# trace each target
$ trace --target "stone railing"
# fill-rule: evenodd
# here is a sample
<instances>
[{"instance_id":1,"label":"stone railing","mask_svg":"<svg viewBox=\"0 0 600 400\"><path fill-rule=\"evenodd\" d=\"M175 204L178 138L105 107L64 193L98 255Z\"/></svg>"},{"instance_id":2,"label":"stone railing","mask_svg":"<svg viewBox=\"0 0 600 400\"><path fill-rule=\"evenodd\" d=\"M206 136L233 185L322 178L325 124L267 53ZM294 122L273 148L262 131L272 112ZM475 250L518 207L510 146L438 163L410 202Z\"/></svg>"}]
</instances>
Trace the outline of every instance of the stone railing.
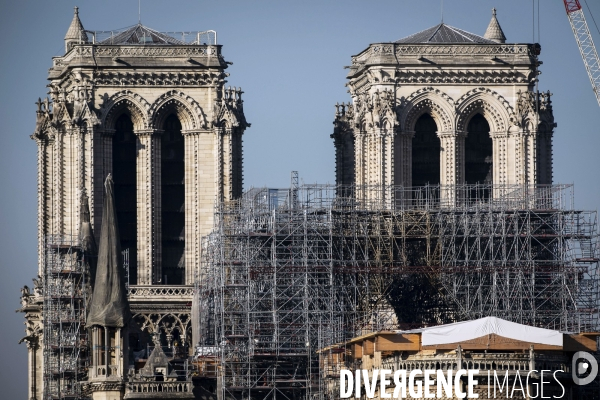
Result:
<instances>
[{"instance_id":1,"label":"stone railing","mask_svg":"<svg viewBox=\"0 0 600 400\"><path fill-rule=\"evenodd\" d=\"M192 382L141 382L127 382L126 392L133 393L192 393L193 387Z\"/></svg>"},{"instance_id":2,"label":"stone railing","mask_svg":"<svg viewBox=\"0 0 600 400\"><path fill-rule=\"evenodd\" d=\"M191 300L193 293L193 286L151 286L131 285L128 290L128 296L130 300L135 299L142 300L140 299L152 300L160 298L160 299L173 300Z\"/></svg>"},{"instance_id":3,"label":"stone railing","mask_svg":"<svg viewBox=\"0 0 600 400\"><path fill-rule=\"evenodd\" d=\"M422 54L439 55L516 55L530 55L533 50L533 45L521 45L517 44L495 45L428 45L422 46L410 44L395 44L395 53L399 55L418 55Z\"/></svg>"},{"instance_id":4,"label":"stone railing","mask_svg":"<svg viewBox=\"0 0 600 400\"><path fill-rule=\"evenodd\" d=\"M374 43L367 49L352 58L352 65L363 64L372 56L393 55L399 56L406 55L437 55L448 56L461 55L478 56L501 55L511 55L532 56L537 51L534 44L447 44L440 44L436 45L428 44L398 43Z\"/></svg>"}]
</instances>

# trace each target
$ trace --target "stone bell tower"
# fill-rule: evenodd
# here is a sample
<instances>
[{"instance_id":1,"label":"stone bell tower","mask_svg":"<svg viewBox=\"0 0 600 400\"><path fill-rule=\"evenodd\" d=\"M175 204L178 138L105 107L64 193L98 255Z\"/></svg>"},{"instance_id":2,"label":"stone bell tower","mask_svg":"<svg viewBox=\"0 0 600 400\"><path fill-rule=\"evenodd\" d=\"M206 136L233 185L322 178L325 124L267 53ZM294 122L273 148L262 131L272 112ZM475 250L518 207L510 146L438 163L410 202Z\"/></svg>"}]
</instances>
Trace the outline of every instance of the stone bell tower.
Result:
<instances>
[{"instance_id":1,"label":"stone bell tower","mask_svg":"<svg viewBox=\"0 0 600 400\"><path fill-rule=\"evenodd\" d=\"M242 189L242 135L249 125L244 118L241 88L225 88L228 63L224 59L214 31L162 33L139 24L121 31L85 31L76 7L73 19L65 37L65 55L54 57L48 76L49 98L37 101L37 124L32 139L37 143L38 187L38 232L39 278L33 292L24 289L23 308L29 325L30 361L30 398L40 399L50 384L44 381L44 336L54 334L50 325L53 316L40 310L48 295L48 248L81 247L82 223L87 217L98 242L104 196L104 181L110 173L114 180L116 218L127 275L125 281L132 317L129 329L130 350L140 352L154 342L168 347L176 342L180 351L192 351L191 305L202 252L202 238L212 230L215 204L240 196ZM77 277L80 314L85 312L85 279L76 271L68 277ZM82 323L72 327L71 332L86 332ZM82 205L89 197L89 214L84 214ZM53 384L64 389L64 379ZM79 254L70 250L60 250L67 254ZM68 279L59 273L56 279Z\"/></svg>"},{"instance_id":2,"label":"stone bell tower","mask_svg":"<svg viewBox=\"0 0 600 400\"><path fill-rule=\"evenodd\" d=\"M337 105L333 138L335 143L337 184L345 184L412 187L430 185L453 187L466 184L502 186L552 184L552 136L555 125L549 93L537 93L540 45L508 43L494 11L488 29L483 37L442 23L394 42L372 44L365 50L353 57L347 78L352 100L350 104Z\"/></svg>"},{"instance_id":3,"label":"stone bell tower","mask_svg":"<svg viewBox=\"0 0 600 400\"><path fill-rule=\"evenodd\" d=\"M192 284L200 253L200 238L212 229L212 212L216 201L238 197L242 188L242 133L247 126L242 109L241 90L224 88L227 63L221 56L221 45L204 43L202 33L176 38L139 25L109 36L102 32L84 31L76 7L74 18L65 38L66 55L54 58L49 75L50 99L39 103L37 128L33 136L39 147L39 225L40 245L48 234L78 235L79 219L79 198L84 189L89 193L93 226L99 227L102 199L102 182L109 173L113 173L123 249L130 249L130 278L135 285Z\"/></svg>"}]
</instances>

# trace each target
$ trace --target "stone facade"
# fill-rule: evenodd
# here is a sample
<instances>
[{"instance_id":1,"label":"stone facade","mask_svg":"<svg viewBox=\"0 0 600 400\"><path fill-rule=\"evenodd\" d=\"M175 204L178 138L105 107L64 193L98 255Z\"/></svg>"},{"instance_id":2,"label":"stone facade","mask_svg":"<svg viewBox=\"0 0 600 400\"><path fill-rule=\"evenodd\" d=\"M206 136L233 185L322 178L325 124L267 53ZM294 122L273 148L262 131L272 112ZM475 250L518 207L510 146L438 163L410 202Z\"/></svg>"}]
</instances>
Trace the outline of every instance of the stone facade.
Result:
<instances>
[{"instance_id":1,"label":"stone facade","mask_svg":"<svg viewBox=\"0 0 600 400\"><path fill-rule=\"evenodd\" d=\"M137 252L137 285L163 284L161 265L161 136L166 118L174 114L181 124L181 130L185 143L185 284L192 285L200 253L200 238L208 233L213 225L212 218L215 202L239 196L242 188L241 163L241 135L246 126L243 114L240 89L224 89L226 64L220 54L221 46L196 45L155 47L79 44L63 57L56 57L49 78L51 99L39 103L37 127L33 137L38 145L39 185L39 240L41 261L44 238L48 235L79 235L79 199L84 190L89 194L91 216L94 228L99 227L102 201L102 179L113 171L113 137L118 118L125 114L132 119L136 149L137 248L129 250ZM44 267L40 264L40 275Z\"/></svg>"},{"instance_id":2,"label":"stone facade","mask_svg":"<svg viewBox=\"0 0 600 400\"><path fill-rule=\"evenodd\" d=\"M333 137L336 150L336 178L338 184L420 186L424 184L456 185L482 183L498 185L532 185L552 183L552 139L554 123L550 93L538 93L537 88L540 46L536 44L506 44L494 12L487 34L490 40L443 24L392 43L375 43L352 58L347 86L352 97L352 103L337 105ZM432 171L416 180L415 171L431 160L438 171ZM424 115L433 118L435 128L424 129L420 122ZM469 132L477 129L476 119L484 128L483 136ZM472 171L489 168L487 176ZM427 133L436 134L427 138Z\"/></svg>"},{"instance_id":3,"label":"stone facade","mask_svg":"<svg viewBox=\"0 0 600 400\"><path fill-rule=\"evenodd\" d=\"M182 41L140 25L104 39L100 38L100 33L84 31L77 9L65 39L65 55L54 58L49 73L49 98L38 100L36 129L32 136L38 147L38 283L34 292L24 289L22 301L28 328L25 340L29 349L30 399L44 399L43 330L44 281L47 245L54 241L76 243L82 234L82 197L89 196L89 211L92 228L97 237L100 230L103 199L103 183L108 174L114 175L121 247L129 251L129 297L134 323L130 330L136 338L137 347L144 348L152 335L158 335L158 344L193 349L191 315L193 284L197 280L202 251L202 237L211 232L215 207L222 201L236 198L242 193L242 134L249 125L244 118L241 88L225 88L228 66L215 39L207 44L201 42L199 32L195 41ZM94 398L105 397L123 388L94 388Z\"/></svg>"}]
</instances>

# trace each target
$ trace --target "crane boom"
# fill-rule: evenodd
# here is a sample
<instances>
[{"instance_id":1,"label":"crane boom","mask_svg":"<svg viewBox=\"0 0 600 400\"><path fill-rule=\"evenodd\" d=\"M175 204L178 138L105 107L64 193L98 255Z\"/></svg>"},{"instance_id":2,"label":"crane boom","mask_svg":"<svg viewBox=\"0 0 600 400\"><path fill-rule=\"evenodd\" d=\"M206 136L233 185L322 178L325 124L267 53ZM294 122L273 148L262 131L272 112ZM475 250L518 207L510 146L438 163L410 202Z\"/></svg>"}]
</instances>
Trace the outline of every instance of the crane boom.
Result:
<instances>
[{"instance_id":1,"label":"crane boom","mask_svg":"<svg viewBox=\"0 0 600 400\"><path fill-rule=\"evenodd\" d=\"M600 106L600 59L597 52L582 9L579 0L563 0L570 23L589 77L597 100Z\"/></svg>"}]
</instances>

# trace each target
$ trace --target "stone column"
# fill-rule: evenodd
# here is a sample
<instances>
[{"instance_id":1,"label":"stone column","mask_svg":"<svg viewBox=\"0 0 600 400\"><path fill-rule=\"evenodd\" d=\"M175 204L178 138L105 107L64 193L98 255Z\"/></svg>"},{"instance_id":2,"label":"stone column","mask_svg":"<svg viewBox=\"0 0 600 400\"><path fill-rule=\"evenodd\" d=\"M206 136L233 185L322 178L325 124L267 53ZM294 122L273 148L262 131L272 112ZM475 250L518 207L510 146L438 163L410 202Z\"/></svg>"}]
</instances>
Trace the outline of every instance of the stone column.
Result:
<instances>
[{"instance_id":1,"label":"stone column","mask_svg":"<svg viewBox=\"0 0 600 400\"><path fill-rule=\"evenodd\" d=\"M85 182L85 156L86 152L85 147L85 126L72 126L71 133L70 166L66 168L71 170L70 175L69 194L68 204L70 209L68 213L70 222L68 232L74 239L79 238L81 222L81 197Z\"/></svg>"},{"instance_id":2,"label":"stone column","mask_svg":"<svg viewBox=\"0 0 600 400\"><path fill-rule=\"evenodd\" d=\"M223 175L222 184L222 197L221 201L228 201L232 199L233 189L233 180L234 176L233 167L233 134L231 128L227 128L222 131L222 165L221 170Z\"/></svg>"},{"instance_id":3,"label":"stone column","mask_svg":"<svg viewBox=\"0 0 600 400\"><path fill-rule=\"evenodd\" d=\"M72 125L67 128L65 133L62 138L61 155L62 160L60 172L62 183L62 188L61 192L62 200L62 205L60 212L62 215L62 233L69 239L77 240L79 229L80 192L82 188L81 184L83 175L82 167L83 157L83 138L82 128L76 125Z\"/></svg>"},{"instance_id":4,"label":"stone column","mask_svg":"<svg viewBox=\"0 0 600 400\"><path fill-rule=\"evenodd\" d=\"M197 131L183 131L185 146L184 154L185 173L184 177L185 187L185 248L184 252L185 262L185 285L192 285L198 277L198 270L201 260L201 245L202 237L208 235L213 227L214 209L218 195L216 171L221 171L215 158L219 160L223 157L218 156L215 150L220 140L220 135L208 130L199 130Z\"/></svg>"},{"instance_id":5,"label":"stone column","mask_svg":"<svg viewBox=\"0 0 600 400\"><path fill-rule=\"evenodd\" d=\"M365 185L363 191L363 199L366 207L378 207L378 202L381 198L381 186L383 183L382 179L383 159L380 133L372 129L361 134L363 143L363 161L362 184Z\"/></svg>"},{"instance_id":6,"label":"stone column","mask_svg":"<svg viewBox=\"0 0 600 400\"><path fill-rule=\"evenodd\" d=\"M29 373L29 382L30 384L28 396L29 400L38 400L37 396L38 392L37 383L38 363L37 365L38 357L37 353L40 348L38 339L37 337L34 339L26 341L26 345L28 350L29 361L28 365Z\"/></svg>"},{"instance_id":7,"label":"stone column","mask_svg":"<svg viewBox=\"0 0 600 400\"><path fill-rule=\"evenodd\" d=\"M136 178L137 194L137 279L138 285L162 284L161 245L161 153L160 130L139 130L134 132L137 139Z\"/></svg>"},{"instance_id":8,"label":"stone column","mask_svg":"<svg viewBox=\"0 0 600 400\"><path fill-rule=\"evenodd\" d=\"M537 145L538 132L533 132L533 133L525 135L524 139L526 164L525 175L523 183L528 186L535 185L538 183L537 178L538 174L537 155L538 152Z\"/></svg>"},{"instance_id":9,"label":"stone column","mask_svg":"<svg viewBox=\"0 0 600 400\"><path fill-rule=\"evenodd\" d=\"M84 187L88 196L90 204L90 218L93 224L94 221L95 211L92 205L94 204L95 198L94 184L96 177L97 170L95 165L97 161L95 148L97 143L96 138L98 134L94 126L88 125L85 130L84 143L84 147L85 151L83 168L84 174L83 188Z\"/></svg>"},{"instance_id":10,"label":"stone column","mask_svg":"<svg viewBox=\"0 0 600 400\"><path fill-rule=\"evenodd\" d=\"M355 183L358 187L366 184L365 175L365 133L361 131L357 131L355 134Z\"/></svg>"},{"instance_id":11,"label":"stone column","mask_svg":"<svg viewBox=\"0 0 600 400\"><path fill-rule=\"evenodd\" d=\"M394 193L393 192L393 185L395 180L394 149L395 136L393 133L383 132L379 134L380 139L381 159L382 170L381 168L382 199L384 208L389 209L392 207Z\"/></svg>"},{"instance_id":12,"label":"stone column","mask_svg":"<svg viewBox=\"0 0 600 400\"><path fill-rule=\"evenodd\" d=\"M400 187L395 191L395 203L396 207L403 208L409 206L411 202L410 192L405 189L411 187L412 183L412 143L415 133L414 131L403 131L396 133L394 144L394 171L395 169L393 184Z\"/></svg>"},{"instance_id":13,"label":"stone column","mask_svg":"<svg viewBox=\"0 0 600 400\"><path fill-rule=\"evenodd\" d=\"M441 151L440 154L440 184L441 188L440 199L442 205L451 206L455 205L456 201L461 198L460 187L465 181L465 140L466 136L465 132L459 131L451 131L447 132L438 132L437 135L440 140Z\"/></svg>"},{"instance_id":14,"label":"stone column","mask_svg":"<svg viewBox=\"0 0 600 400\"><path fill-rule=\"evenodd\" d=\"M395 155L394 153L395 161L394 166L396 171L394 178L394 184L399 186L408 187L412 186L412 143L415 133L414 131L403 131L398 133L395 142Z\"/></svg>"},{"instance_id":15,"label":"stone column","mask_svg":"<svg viewBox=\"0 0 600 400\"><path fill-rule=\"evenodd\" d=\"M224 154L223 150L224 146L224 137L226 133L226 129L223 127L217 127L215 130L215 148L214 168L215 186L216 201L215 206L222 204L224 197Z\"/></svg>"},{"instance_id":16,"label":"stone column","mask_svg":"<svg viewBox=\"0 0 600 400\"><path fill-rule=\"evenodd\" d=\"M48 217L46 206L48 188L47 171L47 155L46 150L48 146L47 139L34 137L37 145L37 205L38 211L37 215L38 243L38 275L43 277L44 273L45 247L46 221Z\"/></svg>"},{"instance_id":17,"label":"stone column","mask_svg":"<svg viewBox=\"0 0 600 400\"><path fill-rule=\"evenodd\" d=\"M522 174L524 162L523 157L523 144L521 140L522 136L522 132L511 133L503 132L490 132L493 144L493 183L495 187L495 195L500 194L499 190L502 191L504 186L521 182L523 178Z\"/></svg>"},{"instance_id":18,"label":"stone column","mask_svg":"<svg viewBox=\"0 0 600 400\"><path fill-rule=\"evenodd\" d=\"M52 181L53 191L53 207L52 214L54 215L52 228L48 234L56 235L60 235L64 233L63 228L63 178L63 142L65 134L59 130L55 133L54 146L54 153L53 162L54 160Z\"/></svg>"}]
</instances>

